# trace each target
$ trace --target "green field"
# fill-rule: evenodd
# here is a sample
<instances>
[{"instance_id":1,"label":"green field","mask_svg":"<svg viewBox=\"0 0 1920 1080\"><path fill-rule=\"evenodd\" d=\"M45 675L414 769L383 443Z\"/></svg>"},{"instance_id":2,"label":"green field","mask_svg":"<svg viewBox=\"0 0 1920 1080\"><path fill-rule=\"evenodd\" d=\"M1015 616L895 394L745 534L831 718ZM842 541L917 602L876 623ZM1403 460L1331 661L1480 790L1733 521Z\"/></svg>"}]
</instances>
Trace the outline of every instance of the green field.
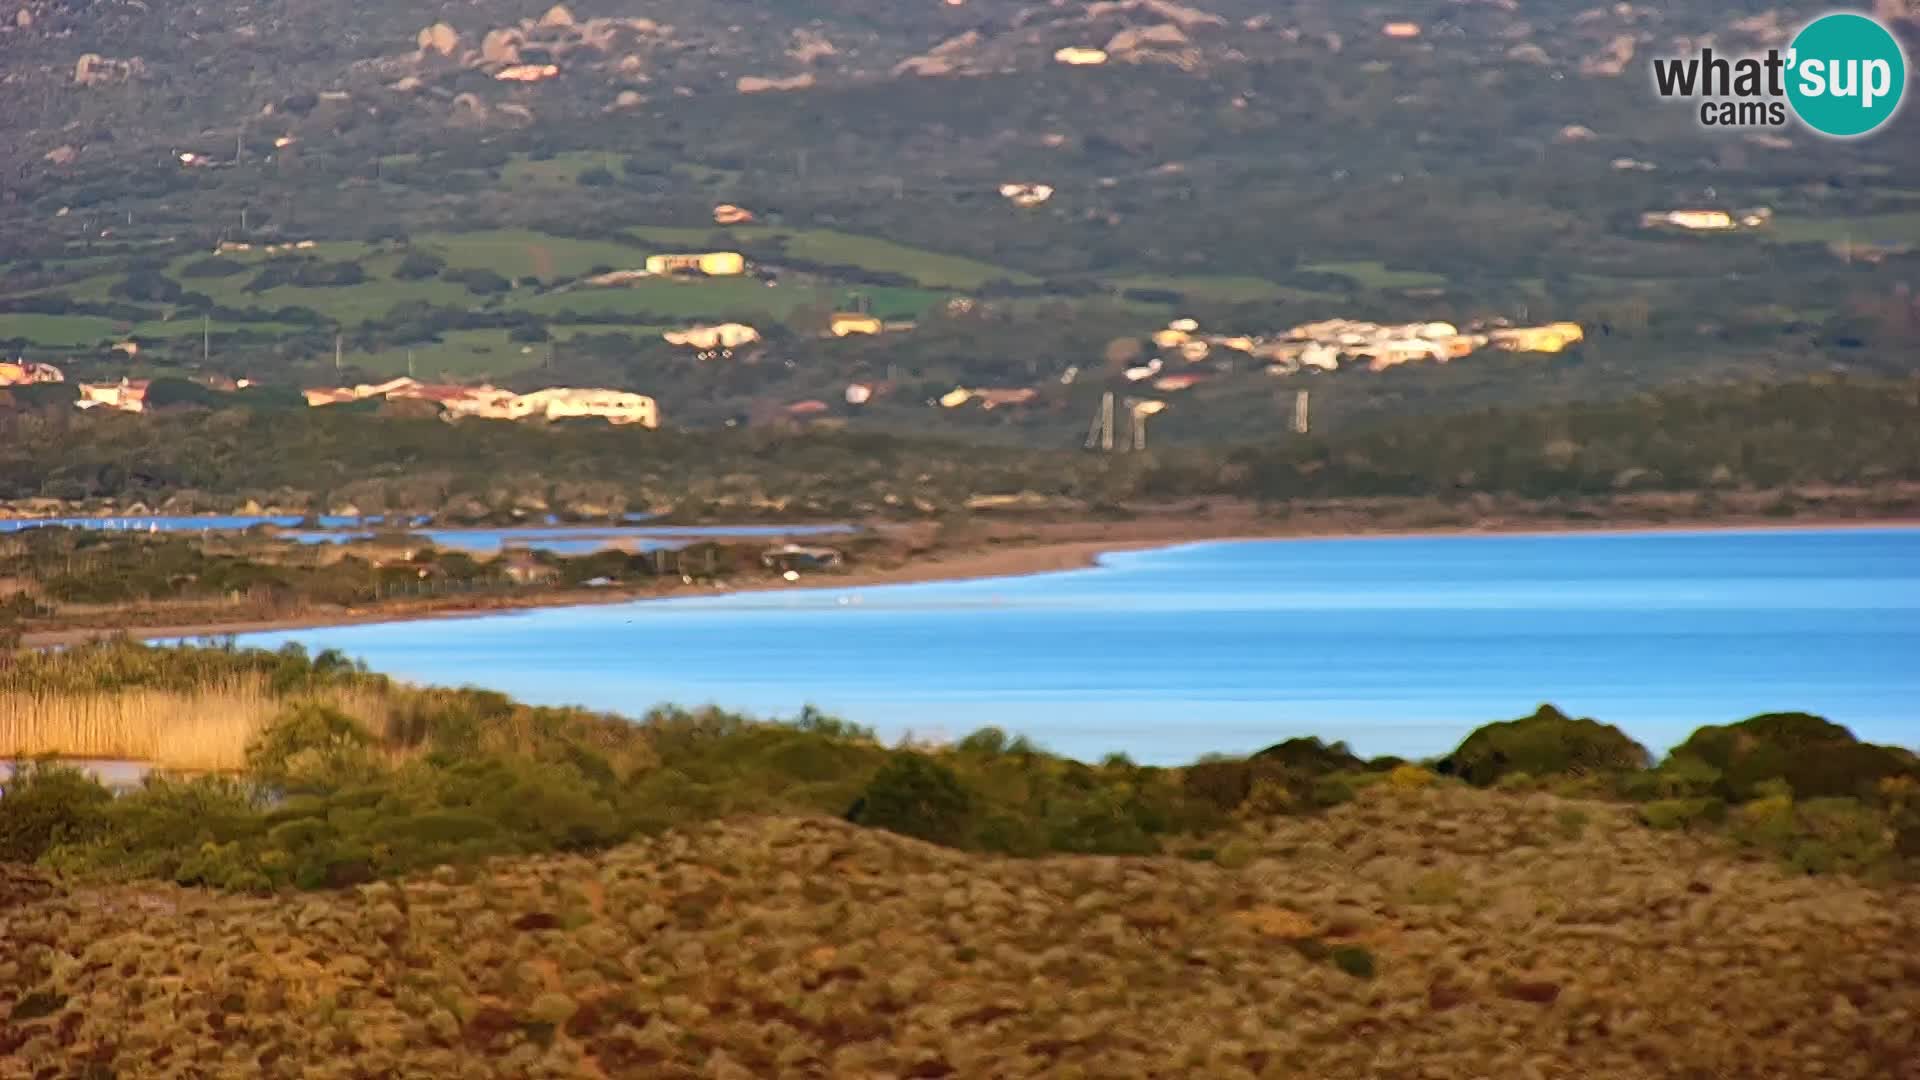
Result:
<instances>
[{"instance_id":1,"label":"green field","mask_svg":"<svg viewBox=\"0 0 1920 1080\"><path fill-rule=\"evenodd\" d=\"M637 342L655 339L669 327L658 325L626 324L613 325L605 324L569 324L549 324L548 329L553 339L564 342L584 337L598 337L612 335L627 337Z\"/></svg>"},{"instance_id":2,"label":"green field","mask_svg":"<svg viewBox=\"0 0 1920 1080\"><path fill-rule=\"evenodd\" d=\"M1446 277L1438 273L1393 269L1377 261L1359 261L1322 262L1300 267L1304 271L1342 276L1351 279L1363 287L1373 289L1443 288L1447 283Z\"/></svg>"},{"instance_id":3,"label":"green field","mask_svg":"<svg viewBox=\"0 0 1920 1080\"><path fill-rule=\"evenodd\" d=\"M414 237L415 247L441 255L452 267L489 269L509 278L535 276L547 281L558 276L580 276L598 265L619 269L643 267L648 251L625 244L558 237L525 230L493 230L458 234L427 234Z\"/></svg>"},{"instance_id":4,"label":"green field","mask_svg":"<svg viewBox=\"0 0 1920 1080\"><path fill-rule=\"evenodd\" d=\"M556 187L577 187L579 175L587 169L599 167L617 174L623 167L620 154L575 151L557 154L547 160L535 160L525 154L516 154L502 170L499 186L509 190L520 191Z\"/></svg>"},{"instance_id":5,"label":"green field","mask_svg":"<svg viewBox=\"0 0 1920 1080\"><path fill-rule=\"evenodd\" d=\"M545 345L511 342L505 330L448 331L441 342L416 345L411 348L414 375L422 381L434 381L444 376L502 375L538 366L544 355ZM344 358L347 362L373 371L394 375L408 374L409 348L395 348L376 352L349 352Z\"/></svg>"},{"instance_id":6,"label":"green field","mask_svg":"<svg viewBox=\"0 0 1920 1080\"><path fill-rule=\"evenodd\" d=\"M113 320L100 317L80 315L0 314L0 341L20 339L42 346L68 348L92 345L109 340L119 340L120 335Z\"/></svg>"},{"instance_id":7,"label":"green field","mask_svg":"<svg viewBox=\"0 0 1920 1080\"><path fill-rule=\"evenodd\" d=\"M959 256L945 255L878 238L825 229L794 229L766 226L742 226L729 229L707 228L679 228L640 226L628 230L629 234L665 251L707 251L716 232L723 232L746 245L781 239L787 252L795 258L827 264L857 266L871 271L903 274L924 286L969 290L998 277L1022 284L1037 283L1034 275Z\"/></svg>"},{"instance_id":8,"label":"green field","mask_svg":"<svg viewBox=\"0 0 1920 1080\"><path fill-rule=\"evenodd\" d=\"M660 315L682 319L756 318L785 320L800 308L828 301L838 309L849 308L856 293L868 300L874 313L884 318L912 318L945 299L945 294L927 290L893 287L854 288L839 286L824 290L793 282L772 286L748 278L693 279L643 279L625 287L579 289L517 299L509 305L514 309L549 316L571 311L582 314L627 316L638 320Z\"/></svg>"},{"instance_id":9,"label":"green field","mask_svg":"<svg viewBox=\"0 0 1920 1080\"><path fill-rule=\"evenodd\" d=\"M0 314L0 340L24 340L35 345L52 348L76 348L129 339L151 340L181 338L198 338L203 332L202 322L196 318L145 322L131 326L103 317L84 315ZM280 323L233 323L214 321L207 328L217 341L221 336L243 333L273 337L300 333L304 328Z\"/></svg>"},{"instance_id":10,"label":"green field","mask_svg":"<svg viewBox=\"0 0 1920 1080\"><path fill-rule=\"evenodd\" d=\"M200 320L189 316L174 320L144 322L133 327L127 336L140 339L197 338L202 334L203 327ZM238 323L215 321L207 327L216 340L223 334L249 334L270 337L288 336L306 332L308 328L290 324L271 322L254 322Z\"/></svg>"},{"instance_id":11,"label":"green field","mask_svg":"<svg viewBox=\"0 0 1920 1080\"><path fill-rule=\"evenodd\" d=\"M1778 244L1849 242L1857 244L1920 244L1920 211L1850 217L1812 218L1776 218L1763 232L1767 239Z\"/></svg>"}]
</instances>

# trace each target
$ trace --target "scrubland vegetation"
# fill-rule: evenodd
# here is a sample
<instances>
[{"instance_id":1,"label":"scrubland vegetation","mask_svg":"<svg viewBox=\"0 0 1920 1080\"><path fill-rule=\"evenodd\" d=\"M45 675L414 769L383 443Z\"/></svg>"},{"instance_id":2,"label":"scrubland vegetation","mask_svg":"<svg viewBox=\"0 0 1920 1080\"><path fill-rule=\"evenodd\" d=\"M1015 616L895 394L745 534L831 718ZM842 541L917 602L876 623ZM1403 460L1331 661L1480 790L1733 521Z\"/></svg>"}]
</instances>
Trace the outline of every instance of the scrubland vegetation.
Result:
<instances>
[{"instance_id":1,"label":"scrubland vegetation","mask_svg":"<svg viewBox=\"0 0 1920 1080\"><path fill-rule=\"evenodd\" d=\"M1900 1076L1916 1058L1914 933L1920 932L1920 763L1910 751L1862 743L1817 717L1782 713L1701 730L1658 762L1614 727L1552 710L1478 729L1445 759L1361 761L1340 745L1297 737L1250 756L1168 769L1066 760L989 727L949 746L884 745L867 732L809 710L786 722L660 707L636 720L517 704L488 691L408 688L330 655L209 648L163 650L117 642L10 660L0 694L140 696L244 685L277 708L265 722L249 720L242 767L201 776L157 775L119 795L54 760L18 763L0 806L0 1067L31 1075L894 1076Z\"/></svg>"},{"instance_id":2,"label":"scrubland vegetation","mask_svg":"<svg viewBox=\"0 0 1920 1080\"><path fill-rule=\"evenodd\" d=\"M1886 881L1920 871L1920 760L1908 750L1858 742L1842 727L1804 714L1775 714L1701 730L1659 761L1615 728L1544 707L1531 717L1479 728L1450 756L1425 764L1363 759L1313 738L1293 738L1245 759L1204 759L1183 768L1141 767L1118 755L1093 765L1060 757L989 727L946 747L885 746L868 731L807 710L791 721L760 721L715 710L656 708L635 720L579 710L526 706L485 690L416 689L370 673L336 655L215 648L160 649L117 641L15 659L0 676L0 698L13 718L0 727L5 752L141 758L198 765L206 776L158 775L116 800L55 762L23 763L0 809L0 851L64 869L251 890L347 884L490 855L597 849L693 822L747 815L830 815L950 847L1015 856L1176 854L1225 864L1240 860L1231 832L1248 821L1321 812L1372 788L1471 787L1624 804L1651 829L1696 832L1775 855L1804 872L1843 870Z\"/></svg>"}]
</instances>

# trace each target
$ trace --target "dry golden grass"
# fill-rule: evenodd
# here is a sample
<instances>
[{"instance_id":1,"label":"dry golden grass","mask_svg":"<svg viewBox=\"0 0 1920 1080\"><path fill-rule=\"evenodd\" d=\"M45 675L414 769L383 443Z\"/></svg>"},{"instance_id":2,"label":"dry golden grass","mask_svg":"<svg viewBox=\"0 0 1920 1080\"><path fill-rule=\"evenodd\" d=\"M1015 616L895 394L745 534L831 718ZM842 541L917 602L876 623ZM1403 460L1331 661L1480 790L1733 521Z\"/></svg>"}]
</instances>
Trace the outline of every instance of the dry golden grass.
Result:
<instances>
[{"instance_id":1,"label":"dry golden grass","mask_svg":"<svg viewBox=\"0 0 1920 1080\"><path fill-rule=\"evenodd\" d=\"M51 754L59 757L137 761L165 769L184 771L233 771L243 767L246 747L262 727L287 707L291 699L272 693L264 676L232 679L191 693L146 689L90 694L47 692L0 692L0 758ZM376 732L385 713L385 696L371 689L329 690L315 697L361 720Z\"/></svg>"}]
</instances>

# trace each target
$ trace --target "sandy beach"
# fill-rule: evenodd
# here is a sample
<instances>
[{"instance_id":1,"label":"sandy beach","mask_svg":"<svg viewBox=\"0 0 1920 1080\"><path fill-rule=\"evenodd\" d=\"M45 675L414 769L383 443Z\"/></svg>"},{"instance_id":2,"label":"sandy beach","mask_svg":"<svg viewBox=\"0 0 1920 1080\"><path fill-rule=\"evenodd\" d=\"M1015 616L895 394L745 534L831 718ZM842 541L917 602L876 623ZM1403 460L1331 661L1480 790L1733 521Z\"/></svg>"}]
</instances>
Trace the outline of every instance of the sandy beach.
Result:
<instances>
[{"instance_id":1,"label":"sandy beach","mask_svg":"<svg viewBox=\"0 0 1920 1080\"><path fill-rule=\"evenodd\" d=\"M1620 534L1733 530L1799 531L1920 526L1920 519L1792 521L1765 518L1557 527L1534 520L1489 521L1470 526L1353 528L1339 521L1264 520L1235 507L1232 512L1189 515L1162 514L1122 521L1006 522L987 527L966 549L916 555L900 566L858 567L842 573L805 575L793 583L771 575L708 586L652 583L644 588L609 588L489 598L482 602L459 598L358 609L317 609L272 619L210 620L115 627L82 627L25 634L22 644L28 647L62 646L123 633L144 640L205 637L428 619L474 618L552 607L580 606L756 591L861 587L1025 576L1093 567L1102 554L1196 543L1260 540L1367 540ZM932 539L931 528L889 525L886 531L925 543Z\"/></svg>"}]
</instances>

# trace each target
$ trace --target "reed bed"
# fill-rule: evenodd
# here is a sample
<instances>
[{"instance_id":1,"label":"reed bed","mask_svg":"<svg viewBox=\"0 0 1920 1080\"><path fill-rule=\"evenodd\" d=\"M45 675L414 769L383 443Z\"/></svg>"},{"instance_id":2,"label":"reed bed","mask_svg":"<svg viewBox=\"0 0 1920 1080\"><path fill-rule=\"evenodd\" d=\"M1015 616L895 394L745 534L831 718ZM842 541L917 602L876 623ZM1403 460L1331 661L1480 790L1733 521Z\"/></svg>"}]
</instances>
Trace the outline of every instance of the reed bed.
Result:
<instances>
[{"instance_id":1,"label":"reed bed","mask_svg":"<svg viewBox=\"0 0 1920 1080\"><path fill-rule=\"evenodd\" d=\"M318 700L334 706L380 732L389 708L386 693L371 686L330 687L295 697L274 693L265 675L229 677L189 691L133 687L111 692L68 692L41 690L0 690L0 757L55 755L59 757L137 761L165 770L235 772L244 766L247 745L264 726L296 700Z\"/></svg>"}]
</instances>

